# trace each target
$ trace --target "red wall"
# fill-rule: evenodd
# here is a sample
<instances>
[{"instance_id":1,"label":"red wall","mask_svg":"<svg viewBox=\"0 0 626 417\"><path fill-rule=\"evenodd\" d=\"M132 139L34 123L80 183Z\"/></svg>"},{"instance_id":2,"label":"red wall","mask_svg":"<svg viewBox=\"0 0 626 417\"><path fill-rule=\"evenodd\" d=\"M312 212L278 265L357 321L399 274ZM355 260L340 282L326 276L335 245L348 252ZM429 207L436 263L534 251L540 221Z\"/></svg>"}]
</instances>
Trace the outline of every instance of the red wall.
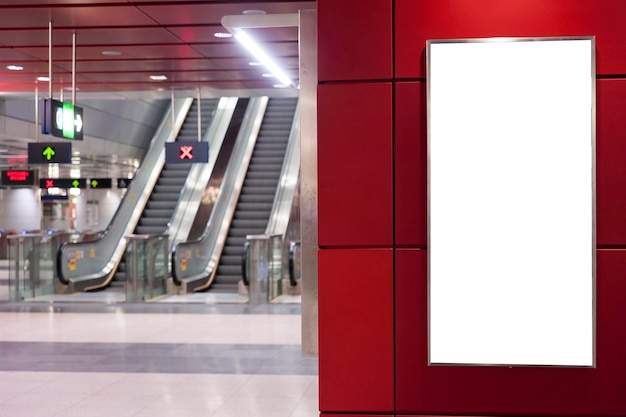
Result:
<instances>
[{"instance_id":1,"label":"red wall","mask_svg":"<svg viewBox=\"0 0 626 417\"><path fill-rule=\"evenodd\" d=\"M563 416L626 416L626 333L622 324L626 317L626 214L626 0L318 0L319 62L318 131L320 371L320 409L329 415L376 414L382 416L462 415ZM427 367L427 254L425 44L427 39L502 37L596 36L597 80L596 172L597 287L596 336L597 364L596 369L472 367Z\"/></svg>"}]
</instances>

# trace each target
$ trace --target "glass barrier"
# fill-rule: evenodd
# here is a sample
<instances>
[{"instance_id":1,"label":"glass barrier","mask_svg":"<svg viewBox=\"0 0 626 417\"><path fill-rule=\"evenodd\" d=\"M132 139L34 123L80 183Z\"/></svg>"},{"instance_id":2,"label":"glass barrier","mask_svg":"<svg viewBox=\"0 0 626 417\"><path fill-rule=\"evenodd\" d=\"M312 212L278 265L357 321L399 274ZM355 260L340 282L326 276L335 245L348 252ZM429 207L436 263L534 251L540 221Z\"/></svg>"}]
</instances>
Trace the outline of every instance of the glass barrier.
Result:
<instances>
[{"instance_id":1,"label":"glass barrier","mask_svg":"<svg viewBox=\"0 0 626 417\"><path fill-rule=\"evenodd\" d=\"M8 236L9 248L9 301L20 301L46 295L54 294L54 284L56 273L56 252L58 248L58 240L54 234L22 234Z\"/></svg>"},{"instance_id":2,"label":"glass barrier","mask_svg":"<svg viewBox=\"0 0 626 417\"><path fill-rule=\"evenodd\" d=\"M20 301L46 295L66 293L67 289L63 287L57 279L57 252L62 245L69 242L83 241L88 234L81 234L79 231L53 231L46 233L25 233L5 235L5 247L8 265L9 283L9 301ZM73 268L76 264L78 257L68 259L68 268Z\"/></svg>"},{"instance_id":3,"label":"glass barrier","mask_svg":"<svg viewBox=\"0 0 626 417\"><path fill-rule=\"evenodd\" d=\"M169 241L168 235L131 235L126 237L128 241L126 252L127 265L126 302L142 302L147 301L168 293L168 288L174 288L170 283L168 267Z\"/></svg>"}]
</instances>

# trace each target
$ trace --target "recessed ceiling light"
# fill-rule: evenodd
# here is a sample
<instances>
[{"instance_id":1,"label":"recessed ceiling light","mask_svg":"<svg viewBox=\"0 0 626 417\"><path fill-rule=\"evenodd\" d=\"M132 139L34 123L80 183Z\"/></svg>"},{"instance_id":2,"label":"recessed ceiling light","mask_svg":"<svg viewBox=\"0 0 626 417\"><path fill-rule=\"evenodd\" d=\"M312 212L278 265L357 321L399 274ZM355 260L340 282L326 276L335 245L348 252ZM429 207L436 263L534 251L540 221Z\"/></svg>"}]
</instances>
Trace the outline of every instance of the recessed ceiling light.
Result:
<instances>
[{"instance_id":1,"label":"recessed ceiling light","mask_svg":"<svg viewBox=\"0 0 626 417\"><path fill-rule=\"evenodd\" d=\"M264 73L263 72L262 77L269 78L275 77L274 76L274 75L270 73Z\"/></svg>"},{"instance_id":2,"label":"recessed ceiling light","mask_svg":"<svg viewBox=\"0 0 626 417\"><path fill-rule=\"evenodd\" d=\"M254 62L249 62L249 65L252 66L259 66L263 65L259 62L253 61Z\"/></svg>"},{"instance_id":3,"label":"recessed ceiling light","mask_svg":"<svg viewBox=\"0 0 626 417\"><path fill-rule=\"evenodd\" d=\"M23 66L15 65L8 65L6 68L11 71L21 71L25 68Z\"/></svg>"},{"instance_id":4,"label":"recessed ceiling light","mask_svg":"<svg viewBox=\"0 0 626 417\"><path fill-rule=\"evenodd\" d=\"M252 9L249 10L244 10L242 13L245 15L262 15L267 13L264 10Z\"/></svg>"},{"instance_id":5,"label":"recessed ceiling light","mask_svg":"<svg viewBox=\"0 0 626 417\"><path fill-rule=\"evenodd\" d=\"M278 84L274 84L273 87L276 88L288 88L289 86L290 85Z\"/></svg>"},{"instance_id":6,"label":"recessed ceiling light","mask_svg":"<svg viewBox=\"0 0 626 417\"><path fill-rule=\"evenodd\" d=\"M102 51L102 55L109 56L120 56L123 54L119 51L109 50L104 50L106 51Z\"/></svg>"},{"instance_id":7,"label":"recessed ceiling light","mask_svg":"<svg viewBox=\"0 0 626 417\"><path fill-rule=\"evenodd\" d=\"M154 81L162 81L167 80L167 76L163 75L150 75L150 79Z\"/></svg>"},{"instance_id":8,"label":"recessed ceiling light","mask_svg":"<svg viewBox=\"0 0 626 417\"><path fill-rule=\"evenodd\" d=\"M47 82L51 79L47 76L39 76L38 78L37 76L37 81Z\"/></svg>"},{"instance_id":9,"label":"recessed ceiling light","mask_svg":"<svg viewBox=\"0 0 626 417\"><path fill-rule=\"evenodd\" d=\"M227 32L216 32L215 34L214 32L214 37L219 38L231 38L233 35L231 33Z\"/></svg>"}]
</instances>

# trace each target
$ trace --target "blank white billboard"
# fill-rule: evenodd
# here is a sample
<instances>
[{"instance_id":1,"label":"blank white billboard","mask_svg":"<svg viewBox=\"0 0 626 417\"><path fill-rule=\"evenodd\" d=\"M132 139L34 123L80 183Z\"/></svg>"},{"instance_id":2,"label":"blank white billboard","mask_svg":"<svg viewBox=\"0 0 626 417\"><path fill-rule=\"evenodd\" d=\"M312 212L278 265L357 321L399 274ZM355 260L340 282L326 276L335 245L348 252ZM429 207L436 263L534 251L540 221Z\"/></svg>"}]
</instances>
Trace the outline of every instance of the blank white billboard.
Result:
<instances>
[{"instance_id":1,"label":"blank white billboard","mask_svg":"<svg viewBox=\"0 0 626 417\"><path fill-rule=\"evenodd\" d=\"M429 344L430 364L594 366L594 289L595 261L594 192L595 83L594 38L507 39L428 42L429 216Z\"/></svg>"}]
</instances>

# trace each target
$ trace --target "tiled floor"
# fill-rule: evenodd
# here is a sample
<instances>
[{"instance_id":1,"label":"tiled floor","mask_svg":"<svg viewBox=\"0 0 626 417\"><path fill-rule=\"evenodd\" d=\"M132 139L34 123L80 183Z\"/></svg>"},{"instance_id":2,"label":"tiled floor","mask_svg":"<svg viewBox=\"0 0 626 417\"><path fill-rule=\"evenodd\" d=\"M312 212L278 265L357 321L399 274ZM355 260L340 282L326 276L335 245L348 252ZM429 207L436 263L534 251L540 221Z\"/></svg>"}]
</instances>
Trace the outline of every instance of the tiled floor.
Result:
<instances>
[{"instance_id":1,"label":"tiled floor","mask_svg":"<svg viewBox=\"0 0 626 417\"><path fill-rule=\"evenodd\" d=\"M318 416L317 359L300 356L300 307L297 303L254 306L243 304L185 304L171 303L155 304L51 303L9 303L4 301L0 303L0 417L75 417L170 417L305 417ZM7 289L0 284L0 294Z\"/></svg>"}]
</instances>

